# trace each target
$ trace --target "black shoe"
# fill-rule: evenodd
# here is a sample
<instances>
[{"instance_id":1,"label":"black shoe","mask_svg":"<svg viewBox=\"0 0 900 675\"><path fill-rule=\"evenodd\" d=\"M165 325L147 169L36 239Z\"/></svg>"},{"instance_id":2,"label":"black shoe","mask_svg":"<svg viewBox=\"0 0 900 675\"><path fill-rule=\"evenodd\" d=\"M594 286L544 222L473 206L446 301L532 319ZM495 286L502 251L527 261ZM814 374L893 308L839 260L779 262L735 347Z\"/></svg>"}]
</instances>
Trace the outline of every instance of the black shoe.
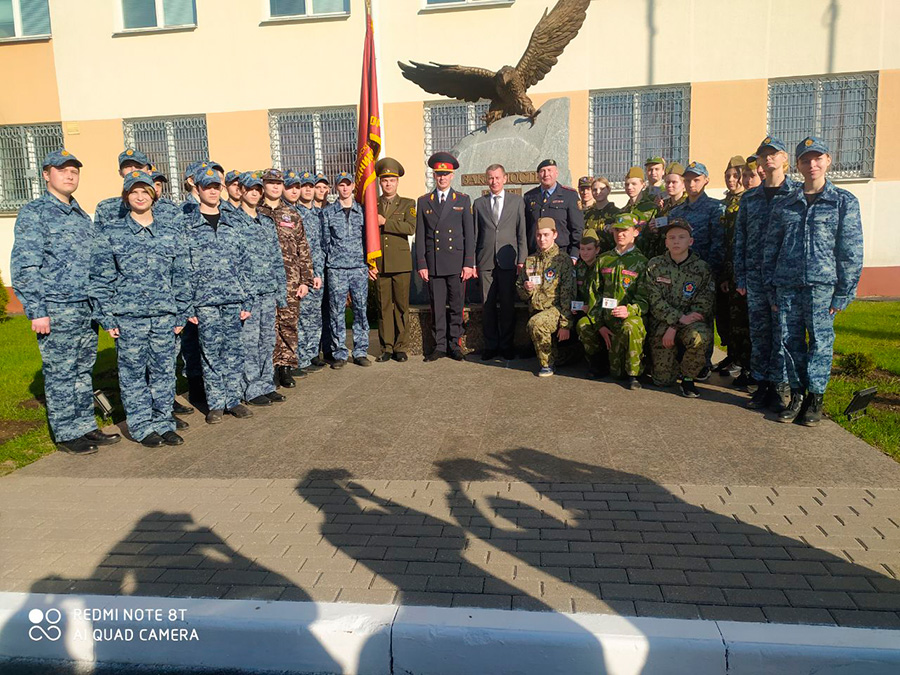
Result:
<instances>
[{"instance_id":1,"label":"black shoe","mask_svg":"<svg viewBox=\"0 0 900 675\"><path fill-rule=\"evenodd\" d=\"M265 395L260 395L255 397L248 400L247 402L249 405L261 407L270 406L273 402ZM240 415L235 415L236 417L240 417ZM231 413L231 409L227 411ZM236 405L235 409L238 407Z\"/></svg>"},{"instance_id":2,"label":"black shoe","mask_svg":"<svg viewBox=\"0 0 900 675\"><path fill-rule=\"evenodd\" d=\"M287 400L286 397L278 392L272 392L265 394L265 397L269 399L271 402L276 403L284 402Z\"/></svg>"},{"instance_id":3,"label":"black shoe","mask_svg":"<svg viewBox=\"0 0 900 675\"><path fill-rule=\"evenodd\" d=\"M373 360L378 363L382 363L390 361L393 357L391 352L384 351L380 355Z\"/></svg>"},{"instance_id":4,"label":"black shoe","mask_svg":"<svg viewBox=\"0 0 900 675\"><path fill-rule=\"evenodd\" d=\"M97 445L83 436L78 438L63 442L58 442L56 445L58 450L74 455L87 455L97 453L98 449Z\"/></svg>"},{"instance_id":5,"label":"black shoe","mask_svg":"<svg viewBox=\"0 0 900 675\"><path fill-rule=\"evenodd\" d=\"M342 359L340 360L336 360L332 363L330 367L333 369L340 369L344 367L347 363L347 359Z\"/></svg>"},{"instance_id":6,"label":"black shoe","mask_svg":"<svg viewBox=\"0 0 900 675\"><path fill-rule=\"evenodd\" d=\"M424 357L424 362L433 362L438 360L446 356L445 352L436 349Z\"/></svg>"},{"instance_id":7,"label":"black shoe","mask_svg":"<svg viewBox=\"0 0 900 675\"><path fill-rule=\"evenodd\" d=\"M508 361L513 360L517 360L518 356L517 352L513 349L507 349L502 352L502 358Z\"/></svg>"},{"instance_id":8,"label":"black shoe","mask_svg":"<svg viewBox=\"0 0 900 675\"><path fill-rule=\"evenodd\" d=\"M167 431L161 436L166 445L171 446L178 446L184 444L184 439L174 431Z\"/></svg>"},{"instance_id":9,"label":"black shoe","mask_svg":"<svg viewBox=\"0 0 900 675\"><path fill-rule=\"evenodd\" d=\"M399 351L393 354L393 359L398 362L404 362L408 361L408 356L405 352Z\"/></svg>"},{"instance_id":10,"label":"black shoe","mask_svg":"<svg viewBox=\"0 0 900 675\"><path fill-rule=\"evenodd\" d=\"M788 383L781 383L771 386L770 391L769 408L774 412L779 413L784 410L790 405L792 393L791 389Z\"/></svg>"},{"instance_id":11,"label":"black shoe","mask_svg":"<svg viewBox=\"0 0 900 675\"><path fill-rule=\"evenodd\" d=\"M727 357L724 359L715 366L713 370L717 373L725 373L730 370L733 363L733 360L729 357L725 356Z\"/></svg>"},{"instance_id":12,"label":"black shoe","mask_svg":"<svg viewBox=\"0 0 900 675\"><path fill-rule=\"evenodd\" d=\"M363 356L364 357L353 357L353 363L356 365L366 367L371 366L372 362L367 357Z\"/></svg>"},{"instance_id":13,"label":"black shoe","mask_svg":"<svg viewBox=\"0 0 900 675\"><path fill-rule=\"evenodd\" d=\"M319 356L316 356L311 360L311 364L320 368L326 366L326 361Z\"/></svg>"},{"instance_id":14,"label":"black shoe","mask_svg":"<svg viewBox=\"0 0 900 675\"><path fill-rule=\"evenodd\" d=\"M252 417L253 415L252 411L242 404L238 404L231 408L226 408L224 412L233 416L240 419L244 419ZM271 404L270 400L267 404Z\"/></svg>"},{"instance_id":15,"label":"black shoe","mask_svg":"<svg viewBox=\"0 0 900 675\"><path fill-rule=\"evenodd\" d=\"M309 374L320 372L326 367L323 365L316 365L312 363L304 368L298 369L300 374L299 377L305 377ZM296 372L292 370L292 374L296 376Z\"/></svg>"},{"instance_id":16,"label":"black shoe","mask_svg":"<svg viewBox=\"0 0 900 675\"><path fill-rule=\"evenodd\" d=\"M767 402L769 398L770 394L771 383L764 381L759 381L756 390L745 406L749 409L758 410L767 407Z\"/></svg>"},{"instance_id":17,"label":"black shoe","mask_svg":"<svg viewBox=\"0 0 900 675\"><path fill-rule=\"evenodd\" d=\"M450 355L451 358L456 361L463 361L465 357L462 351L458 349L453 349L455 350L451 350Z\"/></svg>"},{"instance_id":18,"label":"black shoe","mask_svg":"<svg viewBox=\"0 0 900 675\"><path fill-rule=\"evenodd\" d=\"M488 361L496 359L499 354L498 350L488 349L484 349L481 355L481 361Z\"/></svg>"},{"instance_id":19,"label":"black shoe","mask_svg":"<svg viewBox=\"0 0 900 675\"><path fill-rule=\"evenodd\" d=\"M783 423L791 423L799 416L803 403L803 392L799 390L791 390L789 402L778 414L777 421Z\"/></svg>"},{"instance_id":20,"label":"black shoe","mask_svg":"<svg viewBox=\"0 0 900 675\"><path fill-rule=\"evenodd\" d=\"M750 385L752 381L752 378L747 370L741 370L740 374L733 380L732 385L737 388L743 389Z\"/></svg>"},{"instance_id":21,"label":"black shoe","mask_svg":"<svg viewBox=\"0 0 900 675\"><path fill-rule=\"evenodd\" d=\"M195 411L194 407L183 404L176 399L173 404L173 414L180 415L187 415L191 414Z\"/></svg>"},{"instance_id":22,"label":"black shoe","mask_svg":"<svg viewBox=\"0 0 900 675\"><path fill-rule=\"evenodd\" d=\"M291 370L290 366L278 366L276 370L276 380L279 385L286 388L294 388L296 385L295 381L291 374Z\"/></svg>"},{"instance_id":23,"label":"black shoe","mask_svg":"<svg viewBox=\"0 0 900 675\"><path fill-rule=\"evenodd\" d=\"M710 376L710 368L704 367L700 372L694 379L698 381L707 381Z\"/></svg>"},{"instance_id":24,"label":"black shoe","mask_svg":"<svg viewBox=\"0 0 900 675\"><path fill-rule=\"evenodd\" d=\"M304 368L298 368L300 367L289 370L290 375L295 379L302 379L308 376L308 371Z\"/></svg>"},{"instance_id":25,"label":"black shoe","mask_svg":"<svg viewBox=\"0 0 900 675\"><path fill-rule=\"evenodd\" d=\"M823 415L823 404L824 394L808 393L804 402L805 410L799 422L805 426L812 427L816 426L821 422Z\"/></svg>"},{"instance_id":26,"label":"black shoe","mask_svg":"<svg viewBox=\"0 0 900 675\"><path fill-rule=\"evenodd\" d=\"M687 398L700 398L700 393L695 384L693 380L682 380L681 385L681 395Z\"/></svg>"},{"instance_id":27,"label":"black shoe","mask_svg":"<svg viewBox=\"0 0 900 675\"><path fill-rule=\"evenodd\" d=\"M173 415L175 421L176 429L179 431L188 429L190 427L189 423L182 419Z\"/></svg>"},{"instance_id":28,"label":"black shoe","mask_svg":"<svg viewBox=\"0 0 900 675\"><path fill-rule=\"evenodd\" d=\"M220 409L213 410L209 410L204 420L209 424L216 424L221 423L223 419L223 415L224 411Z\"/></svg>"},{"instance_id":29,"label":"black shoe","mask_svg":"<svg viewBox=\"0 0 900 675\"><path fill-rule=\"evenodd\" d=\"M120 434L108 434L104 433L98 429L92 431L84 434L84 438L97 446L108 445L112 445L120 442L121 438Z\"/></svg>"},{"instance_id":30,"label":"black shoe","mask_svg":"<svg viewBox=\"0 0 900 675\"><path fill-rule=\"evenodd\" d=\"M166 444L165 440L162 436L155 432L151 432L151 433L139 442L145 447L154 448L161 447Z\"/></svg>"},{"instance_id":31,"label":"black shoe","mask_svg":"<svg viewBox=\"0 0 900 675\"><path fill-rule=\"evenodd\" d=\"M628 376L626 383L626 388L630 390L638 390L642 388L642 386L638 378L634 376Z\"/></svg>"}]
</instances>

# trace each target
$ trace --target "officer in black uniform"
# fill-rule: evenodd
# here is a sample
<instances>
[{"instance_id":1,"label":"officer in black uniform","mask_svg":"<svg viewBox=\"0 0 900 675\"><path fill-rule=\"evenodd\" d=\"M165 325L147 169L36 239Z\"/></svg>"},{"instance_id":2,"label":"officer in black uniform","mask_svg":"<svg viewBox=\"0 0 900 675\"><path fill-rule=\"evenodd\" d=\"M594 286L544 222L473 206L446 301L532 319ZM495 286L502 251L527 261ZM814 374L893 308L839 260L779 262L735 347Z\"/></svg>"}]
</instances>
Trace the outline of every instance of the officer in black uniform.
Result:
<instances>
[{"instance_id":1,"label":"officer in black uniform","mask_svg":"<svg viewBox=\"0 0 900 675\"><path fill-rule=\"evenodd\" d=\"M435 349L425 357L425 361L434 361L448 354L459 362L464 358L460 343L463 331L464 282L475 276L475 245L474 226L470 198L450 187L454 171L459 167L458 160L451 153L437 152L429 158L428 165L434 172L436 189L418 198L416 210L416 268L421 279L428 284L432 311ZM449 304L449 322L447 308Z\"/></svg>"},{"instance_id":2,"label":"officer in black uniform","mask_svg":"<svg viewBox=\"0 0 900 675\"><path fill-rule=\"evenodd\" d=\"M584 227L584 214L579 208L578 196L575 191L558 183L558 169L556 161L552 159L545 159L536 167L541 184L524 194L526 213L526 232L529 256L537 253L536 234L538 221L543 217L551 217L556 221L557 229L556 245L571 257L574 263L579 257L579 247Z\"/></svg>"}]
</instances>

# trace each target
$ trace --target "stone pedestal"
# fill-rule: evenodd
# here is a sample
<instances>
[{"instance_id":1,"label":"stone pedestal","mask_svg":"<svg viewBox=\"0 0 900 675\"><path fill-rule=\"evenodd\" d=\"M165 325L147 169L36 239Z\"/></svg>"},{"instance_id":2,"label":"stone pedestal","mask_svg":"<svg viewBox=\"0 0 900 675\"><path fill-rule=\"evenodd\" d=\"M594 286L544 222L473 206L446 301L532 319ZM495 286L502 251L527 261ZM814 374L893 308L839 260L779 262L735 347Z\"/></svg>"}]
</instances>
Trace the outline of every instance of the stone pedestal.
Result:
<instances>
[{"instance_id":1,"label":"stone pedestal","mask_svg":"<svg viewBox=\"0 0 900 675\"><path fill-rule=\"evenodd\" d=\"M409 337L408 342L408 349L410 354L428 354L434 349L434 342L432 336L432 320L430 306L411 306L408 324ZM482 305L466 306L464 317L464 334L462 344L464 352L480 352L483 348ZM527 307L523 304L516 304L516 325L514 337L514 345L517 350L522 350L528 347L531 343L526 331L526 324L530 315Z\"/></svg>"}]
</instances>

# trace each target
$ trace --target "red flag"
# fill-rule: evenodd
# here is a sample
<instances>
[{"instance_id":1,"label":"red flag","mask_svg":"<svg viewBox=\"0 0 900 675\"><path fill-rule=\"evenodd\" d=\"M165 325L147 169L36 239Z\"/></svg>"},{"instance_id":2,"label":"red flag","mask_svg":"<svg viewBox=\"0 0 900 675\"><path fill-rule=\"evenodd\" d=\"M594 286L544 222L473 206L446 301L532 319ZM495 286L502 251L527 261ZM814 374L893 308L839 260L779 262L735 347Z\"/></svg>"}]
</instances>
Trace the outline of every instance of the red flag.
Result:
<instances>
[{"instance_id":1,"label":"red flag","mask_svg":"<svg viewBox=\"0 0 900 675\"><path fill-rule=\"evenodd\" d=\"M381 124L378 97L378 91L374 44L374 36L370 0L366 0L366 30L364 47L358 135L356 169L355 173L356 199L363 206L365 217L365 233L367 257L368 264L374 268L376 259L382 256L380 234L377 209L377 194L375 165L381 149Z\"/></svg>"}]
</instances>

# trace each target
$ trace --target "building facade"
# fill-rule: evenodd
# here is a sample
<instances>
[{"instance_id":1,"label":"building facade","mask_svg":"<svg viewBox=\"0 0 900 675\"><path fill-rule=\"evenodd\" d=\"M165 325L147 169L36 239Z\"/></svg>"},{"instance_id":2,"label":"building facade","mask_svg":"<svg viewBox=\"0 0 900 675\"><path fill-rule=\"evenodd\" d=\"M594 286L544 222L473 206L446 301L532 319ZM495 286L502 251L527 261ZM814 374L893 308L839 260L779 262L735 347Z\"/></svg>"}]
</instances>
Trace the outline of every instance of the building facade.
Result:
<instances>
[{"instance_id":1,"label":"building facade","mask_svg":"<svg viewBox=\"0 0 900 675\"><path fill-rule=\"evenodd\" d=\"M63 144L85 163L77 199L90 213L99 201L121 191L115 158L126 145L142 149L169 178L176 198L181 170L192 159L211 157L230 170L274 166L334 172L353 169L365 15L364 0L0 0L0 213L0 271L7 286L16 209L41 193L40 161L47 150ZM900 43L900 3L890 0L765 0L724 3L718 0L592 0L584 26L547 77L528 92L536 106L556 97L570 98L569 165L572 176L605 175L617 183L630 165L656 154L680 161L702 161L711 169L711 195L722 195L724 166L732 155L749 155L768 132L792 145L810 132L824 137L834 149L833 180L860 198L866 242L865 266L859 294L900 296L900 240L891 213L900 199ZM448 148L480 124L486 103L463 103L430 95L402 77L396 61L456 63L494 69L517 63L539 18L556 0L372 0L384 136L384 153L398 158L408 170L400 191L413 197L430 187L424 160L431 151Z\"/></svg>"}]
</instances>

